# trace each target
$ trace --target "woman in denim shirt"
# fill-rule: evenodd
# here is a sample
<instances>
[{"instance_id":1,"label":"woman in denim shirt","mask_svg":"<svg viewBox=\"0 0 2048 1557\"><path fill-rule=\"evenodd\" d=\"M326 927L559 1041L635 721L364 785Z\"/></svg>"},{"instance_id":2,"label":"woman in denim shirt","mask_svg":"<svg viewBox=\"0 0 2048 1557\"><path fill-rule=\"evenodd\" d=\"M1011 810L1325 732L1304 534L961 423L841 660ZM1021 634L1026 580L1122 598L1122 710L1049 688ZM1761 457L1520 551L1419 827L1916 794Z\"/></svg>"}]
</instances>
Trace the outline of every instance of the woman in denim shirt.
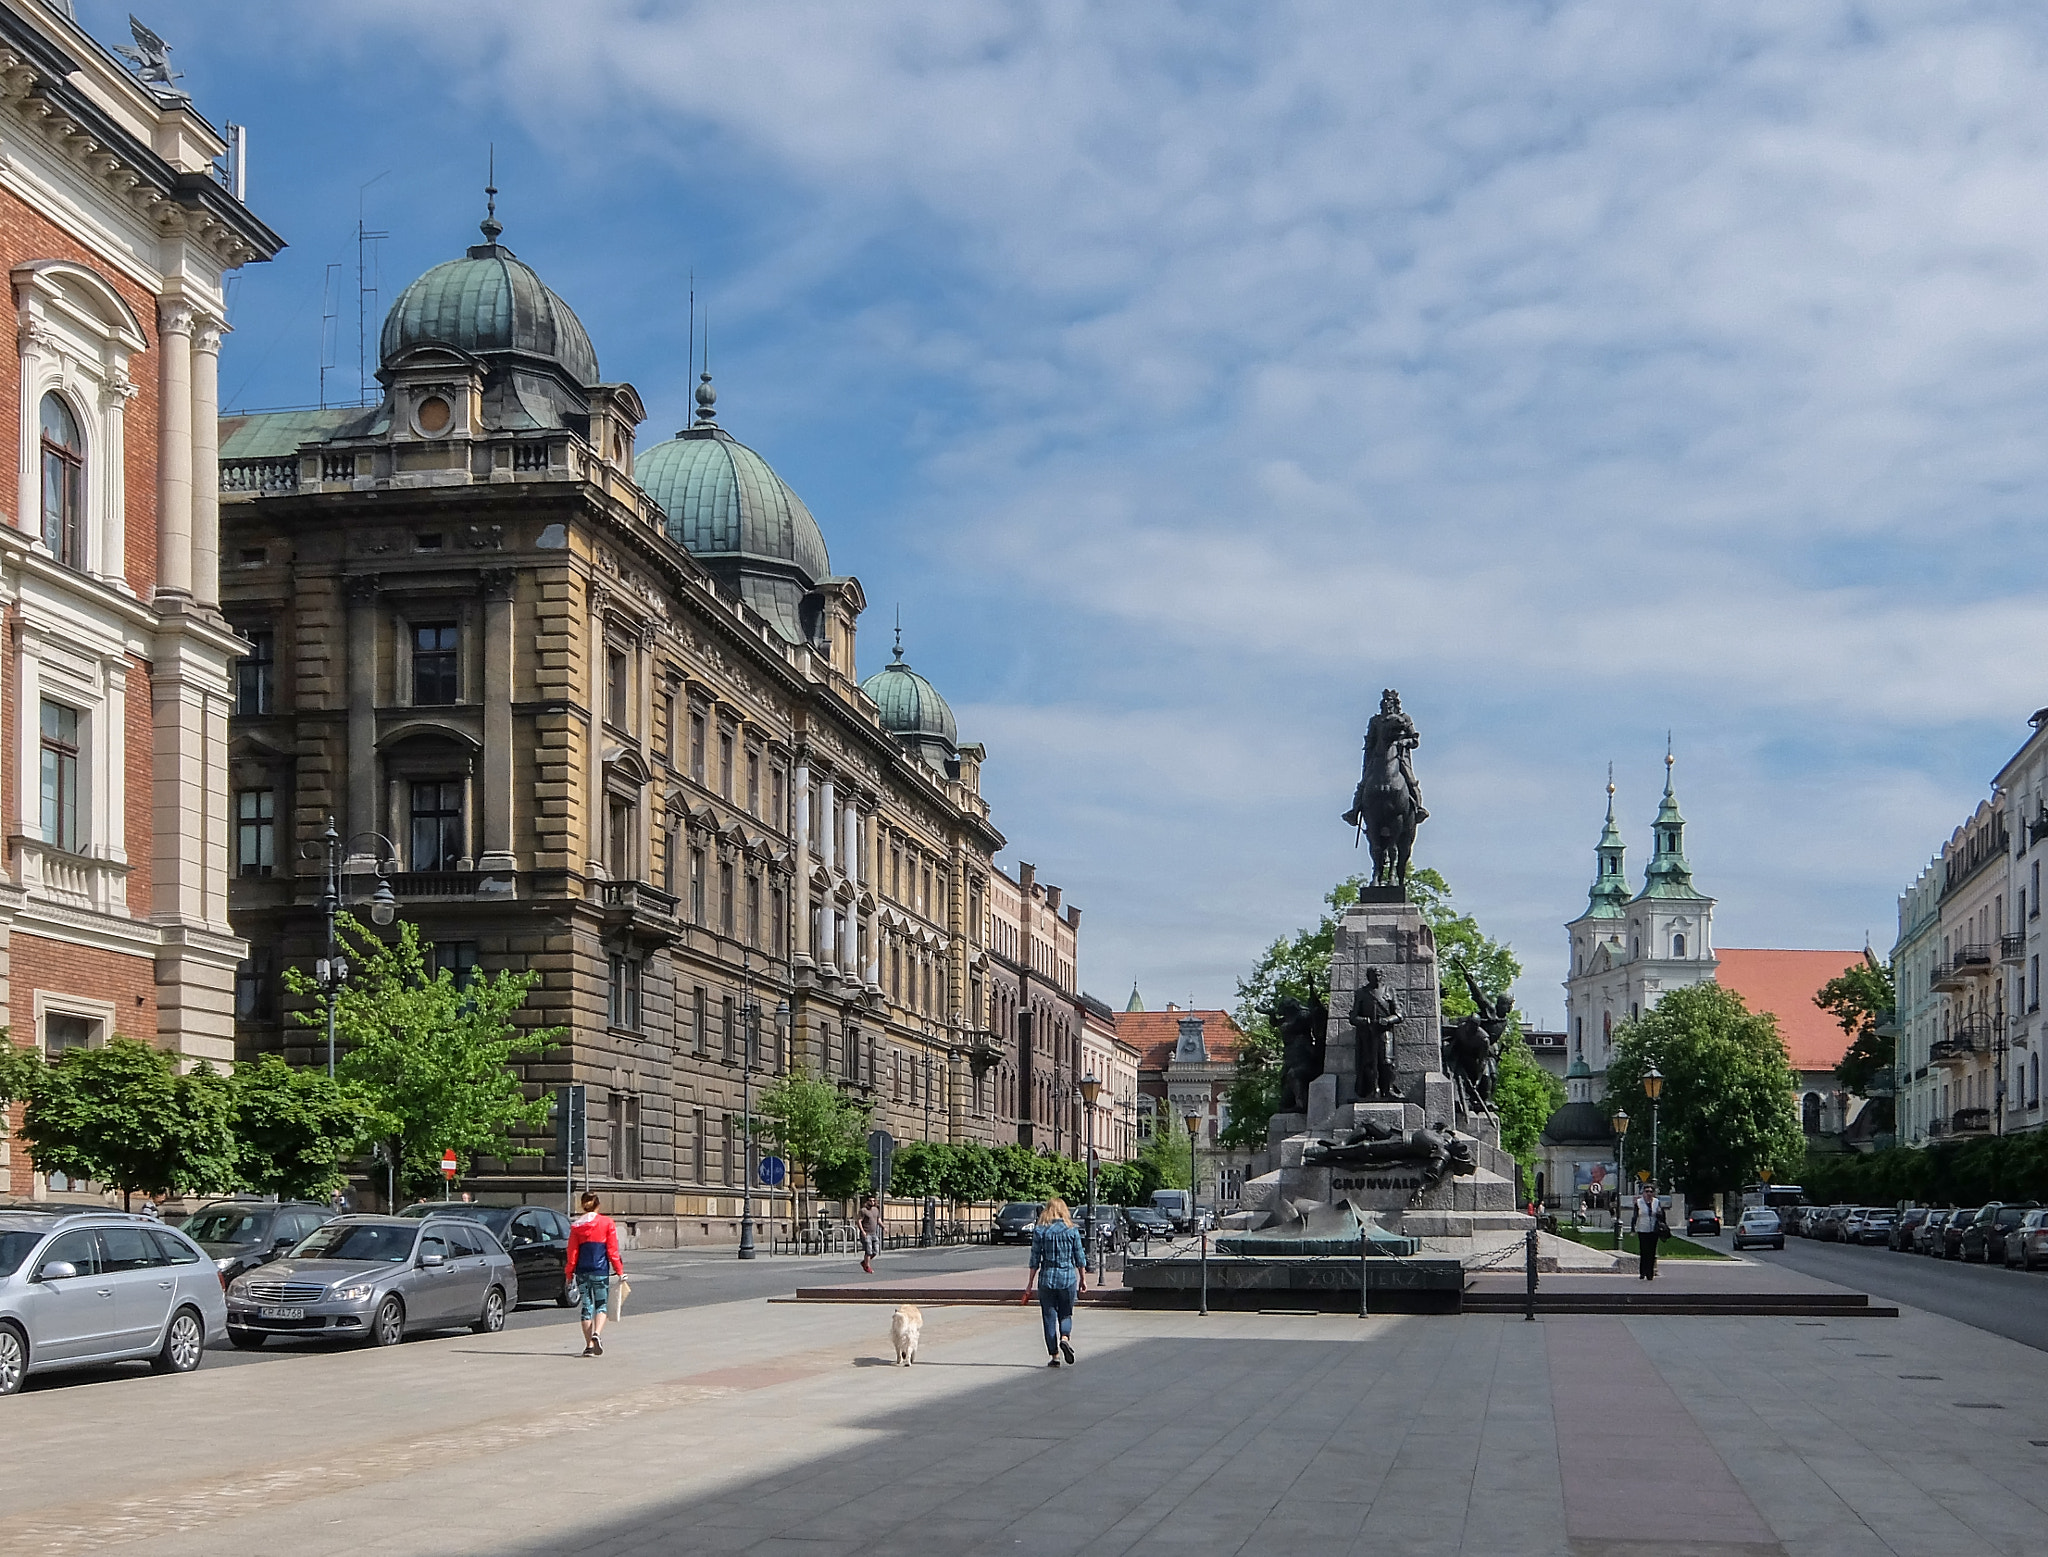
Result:
<instances>
[{"instance_id":1,"label":"woman in denim shirt","mask_svg":"<svg viewBox=\"0 0 2048 1557\"><path fill-rule=\"evenodd\" d=\"M1045 1205L1033 1230L1029 1272L1020 1302L1029 1303L1034 1279L1038 1285L1045 1340L1051 1366L1059 1367L1062 1353L1070 1366L1076 1360L1071 1338L1074 1299L1086 1290L1085 1278L1086 1256L1081 1236L1072 1224L1067 1204L1056 1196Z\"/></svg>"}]
</instances>

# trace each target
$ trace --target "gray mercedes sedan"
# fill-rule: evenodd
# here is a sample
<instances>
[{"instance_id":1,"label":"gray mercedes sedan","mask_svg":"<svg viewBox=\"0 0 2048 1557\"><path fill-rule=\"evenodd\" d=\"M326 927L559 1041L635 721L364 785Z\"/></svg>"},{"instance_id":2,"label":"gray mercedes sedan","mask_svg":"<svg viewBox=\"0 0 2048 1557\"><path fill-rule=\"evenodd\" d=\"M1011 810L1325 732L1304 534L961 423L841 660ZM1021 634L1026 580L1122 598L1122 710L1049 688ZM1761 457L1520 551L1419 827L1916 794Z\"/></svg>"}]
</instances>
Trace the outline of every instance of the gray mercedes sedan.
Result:
<instances>
[{"instance_id":1,"label":"gray mercedes sedan","mask_svg":"<svg viewBox=\"0 0 2048 1557\"><path fill-rule=\"evenodd\" d=\"M466 1326L482 1335L500 1330L519 1293L513 1261L487 1227L474 1220L351 1215L321 1225L281 1258L235 1278L227 1292L227 1333L236 1347L259 1347L269 1335L357 1339L390 1346L413 1333Z\"/></svg>"}]
</instances>

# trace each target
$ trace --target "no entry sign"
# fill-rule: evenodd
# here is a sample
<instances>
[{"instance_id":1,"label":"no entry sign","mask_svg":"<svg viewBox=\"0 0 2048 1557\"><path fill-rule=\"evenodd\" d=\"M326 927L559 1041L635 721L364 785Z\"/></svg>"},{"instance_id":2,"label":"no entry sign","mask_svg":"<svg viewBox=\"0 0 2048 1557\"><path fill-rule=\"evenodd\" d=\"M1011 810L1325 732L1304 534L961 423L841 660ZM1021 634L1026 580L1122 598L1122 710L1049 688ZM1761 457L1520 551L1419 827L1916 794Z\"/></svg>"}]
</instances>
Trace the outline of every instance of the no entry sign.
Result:
<instances>
[{"instance_id":1,"label":"no entry sign","mask_svg":"<svg viewBox=\"0 0 2048 1557\"><path fill-rule=\"evenodd\" d=\"M458 1162L456 1153L451 1149L444 1152L441 1164L441 1170L446 1178L452 1180L458 1173Z\"/></svg>"}]
</instances>

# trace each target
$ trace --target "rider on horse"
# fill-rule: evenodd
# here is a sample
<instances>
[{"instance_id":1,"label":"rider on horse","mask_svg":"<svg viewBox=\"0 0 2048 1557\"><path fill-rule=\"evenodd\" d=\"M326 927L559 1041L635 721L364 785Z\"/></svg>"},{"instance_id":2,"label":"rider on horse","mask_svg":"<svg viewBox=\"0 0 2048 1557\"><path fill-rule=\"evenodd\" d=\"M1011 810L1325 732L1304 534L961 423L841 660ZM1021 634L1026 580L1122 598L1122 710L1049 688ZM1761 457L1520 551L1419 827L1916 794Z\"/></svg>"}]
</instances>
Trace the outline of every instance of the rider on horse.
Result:
<instances>
[{"instance_id":1,"label":"rider on horse","mask_svg":"<svg viewBox=\"0 0 2048 1557\"><path fill-rule=\"evenodd\" d=\"M1402 709L1398 692L1387 688L1383 693L1379 713L1373 716L1367 725L1366 744L1369 753L1392 746L1399 770L1412 802L1416 824L1426 820L1429 814L1423 805L1420 787L1414 773L1411 754L1421 738L1412 720ZM1364 820L1368 778L1362 777L1355 793L1353 805L1342 819L1356 828Z\"/></svg>"}]
</instances>

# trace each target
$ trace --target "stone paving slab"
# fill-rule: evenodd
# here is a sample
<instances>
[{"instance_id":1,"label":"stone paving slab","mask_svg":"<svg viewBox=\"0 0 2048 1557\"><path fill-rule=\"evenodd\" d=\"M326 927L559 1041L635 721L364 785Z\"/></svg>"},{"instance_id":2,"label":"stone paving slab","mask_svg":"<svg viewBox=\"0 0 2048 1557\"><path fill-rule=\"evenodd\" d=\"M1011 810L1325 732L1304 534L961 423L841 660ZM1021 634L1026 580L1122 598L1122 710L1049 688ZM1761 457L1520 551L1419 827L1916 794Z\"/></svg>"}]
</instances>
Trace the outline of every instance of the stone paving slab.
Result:
<instances>
[{"instance_id":1,"label":"stone paving slab","mask_svg":"<svg viewBox=\"0 0 2048 1557\"><path fill-rule=\"evenodd\" d=\"M601 1360L580 1360L573 1325L293 1358L287 1363L40 1390L0 1403L0 1556L131 1550L152 1557L625 1553L1067 1554L1471 1553L1497 1557L2032 1553L2047 1518L2048 1355L1914 1310L1885 1325L1769 1318L1426 1318L1089 1311L1079 1319L1080 1367L1044 1368L1035 1311L964 1307L930 1312L920 1366L890 1366L885 1316L868 1307L786 1307L753 1301L627 1318Z\"/></svg>"}]
</instances>

